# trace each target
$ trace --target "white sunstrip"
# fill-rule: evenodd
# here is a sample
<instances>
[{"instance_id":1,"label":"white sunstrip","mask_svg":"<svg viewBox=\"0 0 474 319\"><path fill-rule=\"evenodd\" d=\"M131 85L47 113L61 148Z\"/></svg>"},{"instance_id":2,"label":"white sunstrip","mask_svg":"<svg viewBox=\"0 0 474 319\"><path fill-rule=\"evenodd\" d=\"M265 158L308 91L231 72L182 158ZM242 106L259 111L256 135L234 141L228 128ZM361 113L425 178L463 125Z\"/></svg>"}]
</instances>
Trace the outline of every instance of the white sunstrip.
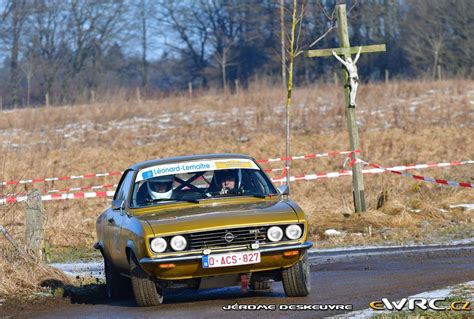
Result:
<instances>
[{"instance_id":1,"label":"white sunstrip","mask_svg":"<svg viewBox=\"0 0 474 319\"><path fill-rule=\"evenodd\" d=\"M135 182L138 182L155 177L176 174L190 173L202 171L215 170L220 170L242 168L247 169L260 170L258 166L250 159L231 159L207 160L173 163L174 164L165 164L144 168L137 176Z\"/></svg>"}]
</instances>

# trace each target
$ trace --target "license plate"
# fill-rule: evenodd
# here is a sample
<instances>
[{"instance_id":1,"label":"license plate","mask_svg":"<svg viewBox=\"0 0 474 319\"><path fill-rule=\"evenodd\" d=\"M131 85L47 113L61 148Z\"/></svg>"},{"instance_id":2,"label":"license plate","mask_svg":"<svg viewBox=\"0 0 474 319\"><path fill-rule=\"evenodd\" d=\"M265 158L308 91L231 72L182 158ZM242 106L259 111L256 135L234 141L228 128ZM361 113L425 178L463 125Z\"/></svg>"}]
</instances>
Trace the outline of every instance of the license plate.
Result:
<instances>
[{"instance_id":1,"label":"license plate","mask_svg":"<svg viewBox=\"0 0 474 319\"><path fill-rule=\"evenodd\" d=\"M261 260L260 251L252 251L250 252L240 252L221 254L210 255L206 255L202 257L202 262L203 268L207 268L226 267L232 266L252 264L259 263Z\"/></svg>"}]
</instances>

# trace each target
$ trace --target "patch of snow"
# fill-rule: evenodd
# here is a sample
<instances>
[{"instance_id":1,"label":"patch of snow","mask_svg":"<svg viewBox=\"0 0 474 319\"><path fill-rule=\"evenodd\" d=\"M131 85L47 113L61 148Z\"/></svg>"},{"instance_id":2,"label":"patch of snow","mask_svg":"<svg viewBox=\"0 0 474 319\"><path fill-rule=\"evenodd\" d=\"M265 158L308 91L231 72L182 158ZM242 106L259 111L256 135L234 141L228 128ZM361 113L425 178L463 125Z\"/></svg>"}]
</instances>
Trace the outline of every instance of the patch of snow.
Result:
<instances>
[{"instance_id":1,"label":"patch of snow","mask_svg":"<svg viewBox=\"0 0 474 319\"><path fill-rule=\"evenodd\" d=\"M75 262L71 263L56 263L50 264L50 266L57 269L63 271L67 275L73 277L79 276L84 277L89 277L104 278L104 267L103 262Z\"/></svg>"},{"instance_id":2,"label":"patch of snow","mask_svg":"<svg viewBox=\"0 0 474 319\"><path fill-rule=\"evenodd\" d=\"M339 231L334 229L328 229L323 233L327 236L338 236L342 235L342 232Z\"/></svg>"},{"instance_id":3,"label":"patch of snow","mask_svg":"<svg viewBox=\"0 0 474 319\"><path fill-rule=\"evenodd\" d=\"M474 210L474 204L459 204L455 205L450 205L450 208L456 208L460 207L464 209L463 210L469 211Z\"/></svg>"}]
</instances>

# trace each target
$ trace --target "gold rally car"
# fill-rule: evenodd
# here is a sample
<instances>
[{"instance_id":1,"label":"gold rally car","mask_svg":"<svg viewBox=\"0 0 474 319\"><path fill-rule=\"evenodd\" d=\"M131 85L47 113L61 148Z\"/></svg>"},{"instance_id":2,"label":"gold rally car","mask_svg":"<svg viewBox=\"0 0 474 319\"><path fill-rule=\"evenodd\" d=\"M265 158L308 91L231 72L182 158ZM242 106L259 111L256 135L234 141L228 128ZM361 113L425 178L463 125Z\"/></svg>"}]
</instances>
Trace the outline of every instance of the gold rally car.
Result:
<instances>
[{"instance_id":1,"label":"gold rally car","mask_svg":"<svg viewBox=\"0 0 474 319\"><path fill-rule=\"evenodd\" d=\"M308 241L308 224L303 211L296 203L288 199L288 189L286 185L277 190L252 157L236 154L214 154L160 159L135 164L125 171L119 183L112 202L112 206L100 215L96 223L98 240L94 247L101 250L104 260L107 291L110 298L133 294L138 306L154 306L162 303L164 294L168 289L187 288L200 289L241 285L244 291L249 287L255 290L269 289L274 281L282 281L287 296L307 296L310 291L310 272L306 251L313 244Z\"/></svg>"}]
</instances>

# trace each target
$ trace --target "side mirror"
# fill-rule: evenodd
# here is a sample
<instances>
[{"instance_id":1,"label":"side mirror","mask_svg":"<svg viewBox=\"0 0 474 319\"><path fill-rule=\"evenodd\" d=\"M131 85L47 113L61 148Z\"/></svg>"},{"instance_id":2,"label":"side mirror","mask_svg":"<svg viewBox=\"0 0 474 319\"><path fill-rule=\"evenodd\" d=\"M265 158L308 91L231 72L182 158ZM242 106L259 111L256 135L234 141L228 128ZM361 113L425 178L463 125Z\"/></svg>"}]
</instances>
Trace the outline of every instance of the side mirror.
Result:
<instances>
[{"instance_id":1,"label":"side mirror","mask_svg":"<svg viewBox=\"0 0 474 319\"><path fill-rule=\"evenodd\" d=\"M118 200L113 200L112 203L112 209L115 210L122 210L124 207L124 202L125 204L124 200L120 199L116 199Z\"/></svg>"},{"instance_id":2,"label":"side mirror","mask_svg":"<svg viewBox=\"0 0 474 319\"><path fill-rule=\"evenodd\" d=\"M277 189L280 194L280 195L284 195L288 196L290 192L289 191L289 186L286 184L279 186Z\"/></svg>"}]
</instances>

